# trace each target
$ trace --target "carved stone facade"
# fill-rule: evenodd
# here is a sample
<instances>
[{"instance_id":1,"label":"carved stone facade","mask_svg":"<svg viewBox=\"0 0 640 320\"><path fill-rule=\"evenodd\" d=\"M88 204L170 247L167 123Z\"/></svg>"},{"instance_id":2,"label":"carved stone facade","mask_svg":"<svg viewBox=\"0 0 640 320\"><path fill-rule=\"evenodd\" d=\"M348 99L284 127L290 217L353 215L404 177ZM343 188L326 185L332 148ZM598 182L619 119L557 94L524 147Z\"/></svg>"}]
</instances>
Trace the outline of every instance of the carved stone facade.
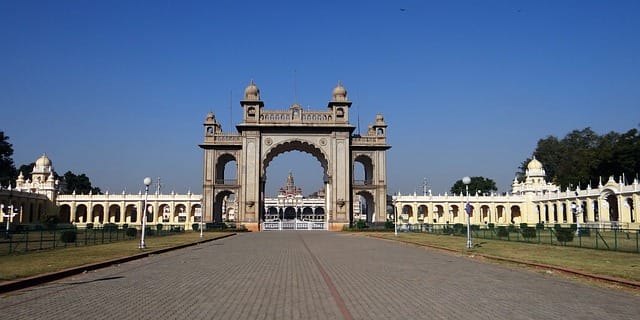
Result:
<instances>
[{"instance_id":1,"label":"carved stone facade","mask_svg":"<svg viewBox=\"0 0 640 320\"><path fill-rule=\"evenodd\" d=\"M367 198L370 220L380 222L385 221L386 196L386 151L391 147L385 143L387 125L380 114L365 136L353 135L354 126L349 123L349 110L351 103L347 97L347 90L339 83L333 90L333 96L325 111L304 110L300 105L294 104L287 110L266 110L260 96L260 91L253 80L245 90L244 99L240 101L243 111L243 122L237 125L237 133L224 133L212 112L207 115L204 125L204 142L199 146L204 150L203 213L206 222L221 222L223 218L223 205L225 197L234 194L238 202L236 221L252 230L258 230L260 223L264 219L266 170L272 160L282 153L294 150L309 153L319 161L324 171L325 196L325 221L331 230L338 230L354 221L353 210L354 198L359 195ZM365 180L357 184L353 179L353 162L359 162L365 167ZM225 178L225 166L235 162L236 179Z\"/></svg>"}]
</instances>

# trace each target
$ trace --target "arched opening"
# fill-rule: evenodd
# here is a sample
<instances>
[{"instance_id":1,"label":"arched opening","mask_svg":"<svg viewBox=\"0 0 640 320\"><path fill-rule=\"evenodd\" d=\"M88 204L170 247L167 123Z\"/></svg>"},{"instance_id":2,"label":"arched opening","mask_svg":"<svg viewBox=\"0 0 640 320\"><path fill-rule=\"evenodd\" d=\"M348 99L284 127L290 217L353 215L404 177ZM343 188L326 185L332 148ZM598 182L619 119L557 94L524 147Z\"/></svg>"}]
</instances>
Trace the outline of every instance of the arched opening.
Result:
<instances>
[{"instance_id":1,"label":"arched opening","mask_svg":"<svg viewBox=\"0 0 640 320\"><path fill-rule=\"evenodd\" d=\"M594 216L594 221L600 221L599 203L597 200L594 200L592 203L593 212Z\"/></svg>"},{"instance_id":2,"label":"arched opening","mask_svg":"<svg viewBox=\"0 0 640 320\"><path fill-rule=\"evenodd\" d=\"M125 222L128 223L134 223L138 222L138 218L137 209L135 205L134 204L130 204L126 206L125 211Z\"/></svg>"},{"instance_id":3,"label":"arched opening","mask_svg":"<svg viewBox=\"0 0 640 320\"><path fill-rule=\"evenodd\" d=\"M625 205L629 208L629 213L630 221L631 223L635 223L634 206L633 199L631 198L627 198L626 201Z\"/></svg>"},{"instance_id":4,"label":"arched opening","mask_svg":"<svg viewBox=\"0 0 640 320\"><path fill-rule=\"evenodd\" d=\"M178 223L183 223L187 222L189 217L188 216L187 207L183 204L179 204L177 205L176 205L173 213L169 212L166 216L162 215L169 221L167 222Z\"/></svg>"},{"instance_id":5,"label":"arched opening","mask_svg":"<svg viewBox=\"0 0 640 320\"><path fill-rule=\"evenodd\" d=\"M444 207L441 205L436 205L434 208L434 210L432 220L433 223L441 223L443 218L445 215L446 213L447 217L449 213L444 211ZM446 219L447 224L448 223L450 218L448 217Z\"/></svg>"},{"instance_id":6,"label":"arched opening","mask_svg":"<svg viewBox=\"0 0 640 320\"><path fill-rule=\"evenodd\" d=\"M108 219L110 223L120 223L120 206L118 205L113 204L109 206L108 215Z\"/></svg>"},{"instance_id":7,"label":"arched opening","mask_svg":"<svg viewBox=\"0 0 640 320\"><path fill-rule=\"evenodd\" d=\"M424 219L428 219L428 207L425 205L421 205L419 206L418 207L418 216L417 218L419 223L422 223L426 220Z\"/></svg>"},{"instance_id":8,"label":"arched opening","mask_svg":"<svg viewBox=\"0 0 640 320\"><path fill-rule=\"evenodd\" d=\"M605 198L608 204L609 212L609 217L611 222L619 222L619 221L618 200L615 194L611 194Z\"/></svg>"},{"instance_id":9,"label":"arched opening","mask_svg":"<svg viewBox=\"0 0 640 320\"><path fill-rule=\"evenodd\" d=\"M69 205L64 204L60 206L59 213L60 221L63 222L73 222L75 221L71 221L70 215L71 209Z\"/></svg>"},{"instance_id":10,"label":"arched opening","mask_svg":"<svg viewBox=\"0 0 640 320\"><path fill-rule=\"evenodd\" d=\"M265 214L265 221L280 219L285 220L292 220L296 219L310 221L321 221L325 220L326 194L326 185L329 181L328 170L328 163L322 151L310 143L295 140L285 142L274 146L268 151L263 161L261 176L263 183L261 187L261 197Z\"/></svg>"},{"instance_id":11,"label":"arched opening","mask_svg":"<svg viewBox=\"0 0 640 320\"><path fill-rule=\"evenodd\" d=\"M159 211L157 214L156 219L157 223L169 223L171 220L171 214L172 216L171 207L167 204L161 204L159 207Z\"/></svg>"},{"instance_id":12,"label":"arched opening","mask_svg":"<svg viewBox=\"0 0 640 320\"><path fill-rule=\"evenodd\" d=\"M487 224L491 222L490 211L490 209L488 205L482 205L480 208L481 219L483 223Z\"/></svg>"},{"instance_id":13,"label":"arched opening","mask_svg":"<svg viewBox=\"0 0 640 320\"><path fill-rule=\"evenodd\" d=\"M237 162L234 156L227 153L222 155L217 159L216 166L216 184L237 185Z\"/></svg>"},{"instance_id":14,"label":"arched opening","mask_svg":"<svg viewBox=\"0 0 640 320\"><path fill-rule=\"evenodd\" d=\"M566 222L567 222L568 218L567 213L567 208L566 203L563 203L561 209L562 207L562 211L563 221Z\"/></svg>"},{"instance_id":15,"label":"arched opening","mask_svg":"<svg viewBox=\"0 0 640 320\"><path fill-rule=\"evenodd\" d=\"M214 215L214 222L229 222L236 221L236 216L235 216L237 205L238 205L236 195L232 192L228 190L225 190L218 193L215 198L215 203L213 215Z\"/></svg>"},{"instance_id":16,"label":"arched opening","mask_svg":"<svg viewBox=\"0 0 640 320\"><path fill-rule=\"evenodd\" d=\"M74 222L83 223L90 222L87 218L87 210L88 212L86 205L82 204L81 204L76 207L76 221Z\"/></svg>"},{"instance_id":17,"label":"arched opening","mask_svg":"<svg viewBox=\"0 0 640 320\"><path fill-rule=\"evenodd\" d=\"M190 213L190 221L193 222L202 222L202 208L201 204L194 204L191 206Z\"/></svg>"},{"instance_id":18,"label":"arched opening","mask_svg":"<svg viewBox=\"0 0 640 320\"><path fill-rule=\"evenodd\" d=\"M512 224L516 224L521 222L521 211L519 206L515 205L511 207L511 219L510 223Z\"/></svg>"},{"instance_id":19,"label":"arched opening","mask_svg":"<svg viewBox=\"0 0 640 320\"><path fill-rule=\"evenodd\" d=\"M374 210L375 206L373 196L368 192L358 192L356 198L357 196L356 204L358 207L358 217L355 217L355 221L359 220L363 220L368 224L374 222L375 217Z\"/></svg>"},{"instance_id":20,"label":"arched opening","mask_svg":"<svg viewBox=\"0 0 640 320\"><path fill-rule=\"evenodd\" d=\"M91 222L96 223L103 223L103 215L104 209L102 205L95 205L92 210L91 221Z\"/></svg>"},{"instance_id":21,"label":"arched opening","mask_svg":"<svg viewBox=\"0 0 640 320\"><path fill-rule=\"evenodd\" d=\"M284 209L284 215L283 219L286 220L294 220L298 218L298 211L296 208L289 206Z\"/></svg>"},{"instance_id":22,"label":"arched opening","mask_svg":"<svg viewBox=\"0 0 640 320\"><path fill-rule=\"evenodd\" d=\"M497 223L505 223L506 219L505 214L505 207L501 205L500 205L496 207L496 215Z\"/></svg>"},{"instance_id":23,"label":"arched opening","mask_svg":"<svg viewBox=\"0 0 640 320\"><path fill-rule=\"evenodd\" d=\"M401 220L405 223L414 223L413 220L414 220L413 217L414 217L413 208L409 205L403 205L401 213L402 211Z\"/></svg>"},{"instance_id":24,"label":"arched opening","mask_svg":"<svg viewBox=\"0 0 640 320\"><path fill-rule=\"evenodd\" d=\"M373 177L373 163L370 157L365 155L359 155L355 157L353 165L353 173L354 185L371 185Z\"/></svg>"},{"instance_id":25,"label":"arched opening","mask_svg":"<svg viewBox=\"0 0 640 320\"><path fill-rule=\"evenodd\" d=\"M323 207L316 207L314 211L314 221L324 221L325 213L325 211Z\"/></svg>"},{"instance_id":26,"label":"arched opening","mask_svg":"<svg viewBox=\"0 0 640 320\"><path fill-rule=\"evenodd\" d=\"M459 206L455 205L451 205L450 209L449 210L450 219L450 223L457 223L462 222L460 219L460 210Z\"/></svg>"}]
</instances>

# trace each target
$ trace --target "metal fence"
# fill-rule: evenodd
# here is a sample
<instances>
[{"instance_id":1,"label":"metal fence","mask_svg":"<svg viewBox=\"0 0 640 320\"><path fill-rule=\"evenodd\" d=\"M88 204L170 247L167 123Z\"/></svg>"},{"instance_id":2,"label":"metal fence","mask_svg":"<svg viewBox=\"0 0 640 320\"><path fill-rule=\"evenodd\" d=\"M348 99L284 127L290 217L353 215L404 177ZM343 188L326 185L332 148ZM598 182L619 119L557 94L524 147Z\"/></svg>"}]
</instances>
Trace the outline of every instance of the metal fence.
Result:
<instances>
[{"instance_id":1,"label":"metal fence","mask_svg":"<svg viewBox=\"0 0 640 320\"><path fill-rule=\"evenodd\" d=\"M103 244L126 240L135 239L140 233L139 226L132 226L127 228L111 227L105 227L86 229L79 229L71 227L57 228L38 228L34 230L24 230L7 232L3 229L0 233L0 255L5 255L15 253L26 253L41 250L82 246ZM154 227L146 227L145 236L165 236L183 232L185 231L183 225L163 225L161 229Z\"/></svg>"},{"instance_id":2,"label":"metal fence","mask_svg":"<svg viewBox=\"0 0 640 320\"><path fill-rule=\"evenodd\" d=\"M556 225L552 227L546 226L517 226L513 225L492 227L472 225L471 230L472 238L522 242L540 244L556 245L625 252L640 253L640 230L614 227L605 228L583 227L579 228L575 225ZM447 225L435 224L398 224L398 230L402 232L420 232L461 236L466 237L467 232L466 225L460 224Z\"/></svg>"}]
</instances>

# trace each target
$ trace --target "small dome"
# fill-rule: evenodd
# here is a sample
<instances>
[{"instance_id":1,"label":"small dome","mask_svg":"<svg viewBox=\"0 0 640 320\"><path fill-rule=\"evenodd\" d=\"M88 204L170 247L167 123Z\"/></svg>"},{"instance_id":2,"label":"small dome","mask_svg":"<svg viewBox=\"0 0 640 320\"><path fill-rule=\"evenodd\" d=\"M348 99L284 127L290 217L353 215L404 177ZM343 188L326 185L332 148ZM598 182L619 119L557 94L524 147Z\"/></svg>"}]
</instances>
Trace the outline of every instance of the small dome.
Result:
<instances>
[{"instance_id":1,"label":"small dome","mask_svg":"<svg viewBox=\"0 0 640 320\"><path fill-rule=\"evenodd\" d=\"M51 162L49 158L45 155L43 154L40 158L36 160L35 165L38 167L47 167L51 166Z\"/></svg>"},{"instance_id":2,"label":"small dome","mask_svg":"<svg viewBox=\"0 0 640 320\"><path fill-rule=\"evenodd\" d=\"M342 86L341 82L338 82L338 84L333 90L333 101L346 101L347 99L347 90Z\"/></svg>"},{"instance_id":3,"label":"small dome","mask_svg":"<svg viewBox=\"0 0 640 320\"><path fill-rule=\"evenodd\" d=\"M245 92L245 100L259 100L260 98L260 91L259 89L252 80L250 84L246 87Z\"/></svg>"},{"instance_id":4,"label":"small dome","mask_svg":"<svg viewBox=\"0 0 640 320\"><path fill-rule=\"evenodd\" d=\"M535 155L532 160L528 163L527 168L530 170L538 170L543 168L543 167L542 163L535 158Z\"/></svg>"}]
</instances>

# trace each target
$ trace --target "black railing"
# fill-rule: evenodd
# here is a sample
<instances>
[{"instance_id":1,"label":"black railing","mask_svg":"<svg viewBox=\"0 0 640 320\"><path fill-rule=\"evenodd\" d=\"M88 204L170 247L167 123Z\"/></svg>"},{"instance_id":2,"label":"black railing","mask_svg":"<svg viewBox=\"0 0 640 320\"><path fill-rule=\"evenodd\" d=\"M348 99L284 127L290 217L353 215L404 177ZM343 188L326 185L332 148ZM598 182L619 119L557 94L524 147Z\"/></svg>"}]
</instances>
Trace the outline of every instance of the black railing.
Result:
<instances>
[{"instance_id":1,"label":"black railing","mask_svg":"<svg viewBox=\"0 0 640 320\"><path fill-rule=\"evenodd\" d=\"M562 224L552 227L507 225L503 226L471 225L472 238L487 239L567 246L605 250L640 253L640 230L633 229L611 228L594 228L581 226L579 229L576 224L566 225ZM398 224L398 230L402 232L420 232L436 234L442 234L466 237L466 224L457 223L455 224Z\"/></svg>"}]
</instances>

